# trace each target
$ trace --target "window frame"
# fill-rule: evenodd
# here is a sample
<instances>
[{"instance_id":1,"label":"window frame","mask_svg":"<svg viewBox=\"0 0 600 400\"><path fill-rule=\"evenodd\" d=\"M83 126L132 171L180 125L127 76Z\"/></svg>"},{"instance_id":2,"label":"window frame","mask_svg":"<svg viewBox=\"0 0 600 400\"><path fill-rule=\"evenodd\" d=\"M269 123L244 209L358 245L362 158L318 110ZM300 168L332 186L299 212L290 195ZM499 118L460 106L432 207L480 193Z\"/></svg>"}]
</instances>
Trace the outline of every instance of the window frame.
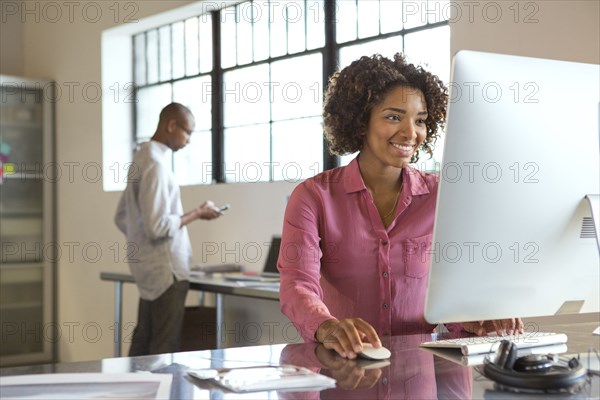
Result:
<instances>
[{"instance_id":1,"label":"window frame","mask_svg":"<svg viewBox=\"0 0 600 400\"><path fill-rule=\"evenodd\" d=\"M135 149L139 138L137 127L137 110L138 90L167 83L171 85L180 81L210 75L212 96L211 101L212 115L211 119L212 155L212 183L231 183L226 180L224 138L224 112L225 106L224 99L225 95L222 90L224 81L224 74L237 69L263 64L270 64L279 61L317 53L321 53L322 59L322 68L323 96L327 88L329 77L338 70L340 50L345 47L363 44L393 37L401 36L404 49L404 37L409 34L449 25L449 19L432 22L426 21L423 25L407 28L403 27L398 30L381 34L381 18L379 22L379 34L363 38L358 37L358 17L357 19L357 38L338 44L336 39L337 21L337 0L324 0L323 4L324 18L323 24L324 32L324 46L308 50L305 44L305 50L273 57L269 55L266 59L223 68L221 53L221 20L223 10L229 7L237 7L252 0L248 0L233 4L224 4L221 8L196 15L197 20L210 16L212 23L212 70L208 72L202 72L192 75L186 75L185 67L187 64L184 59L184 73L182 77L173 78L173 66L171 58L171 80L161 80L160 63L160 29L168 25L171 31L170 38L173 34L172 28L174 24L186 21L194 16L174 21L131 35L132 57L132 75L135 81L136 68L135 53L135 38L140 35L144 35L145 53L146 59L148 55L148 47L147 34L151 31L156 31L158 39L157 49L158 59L158 82L147 84L148 66L147 59L145 65L146 83L142 85L133 85L133 95L135 100L132 104L133 149ZM340 157L330 154L324 136L322 161L323 171L340 166ZM274 182L272 172L269 177L269 182ZM269 123L272 129L273 120L271 116ZM171 94L172 102L174 94L172 89ZM303 0L306 9L307 0ZM172 164L173 169L175 163L174 158ZM358 10L358 0L355 6ZM308 33L305 28L305 38ZM185 47L185 32L184 34L184 49Z\"/></svg>"}]
</instances>

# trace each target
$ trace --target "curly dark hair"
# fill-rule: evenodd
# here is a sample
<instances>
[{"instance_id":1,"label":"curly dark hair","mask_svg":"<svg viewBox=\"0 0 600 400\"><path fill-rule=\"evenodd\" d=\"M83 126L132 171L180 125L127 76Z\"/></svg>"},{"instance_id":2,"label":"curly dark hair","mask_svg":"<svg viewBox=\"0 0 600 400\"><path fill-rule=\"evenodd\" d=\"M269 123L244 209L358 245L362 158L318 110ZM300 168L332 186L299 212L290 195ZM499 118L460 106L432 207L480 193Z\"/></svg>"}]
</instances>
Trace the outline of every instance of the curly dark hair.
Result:
<instances>
[{"instance_id":1,"label":"curly dark hair","mask_svg":"<svg viewBox=\"0 0 600 400\"><path fill-rule=\"evenodd\" d=\"M419 158L419 151L424 149L431 157L435 142L439 136L438 129L444 125L448 95L447 89L439 78L421 67L408 63L403 55L395 53L393 61L376 53L371 57L363 56L339 72L332 75L325 96L323 113L325 136L329 144L329 150L332 154L343 155L359 151L362 147L364 138L361 134L367 130L371 112L374 106L381 103L390 91L399 86L420 90L424 95L427 107L428 116L425 122L427 130L426 138L411 160L414 164Z\"/></svg>"}]
</instances>

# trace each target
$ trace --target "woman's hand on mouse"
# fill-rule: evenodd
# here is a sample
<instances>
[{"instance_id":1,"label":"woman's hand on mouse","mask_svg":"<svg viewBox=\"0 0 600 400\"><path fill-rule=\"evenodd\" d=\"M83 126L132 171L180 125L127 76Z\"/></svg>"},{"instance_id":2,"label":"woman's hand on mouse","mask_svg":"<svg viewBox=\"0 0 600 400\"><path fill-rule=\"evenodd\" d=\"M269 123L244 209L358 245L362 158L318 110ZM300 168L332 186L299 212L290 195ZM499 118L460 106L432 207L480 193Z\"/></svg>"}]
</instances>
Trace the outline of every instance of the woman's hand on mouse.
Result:
<instances>
[{"instance_id":1,"label":"woman's hand on mouse","mask_svg":"<svg viewBox=\"0 0 600 400\"><path fill-rule=\"evenodd\" d=\"M322 323L317 330L315 336L318 342L322 343L325 348L335 350L340 356L351 359L355 359L357 355L362 349L362 342L370 342L376 348L381 347L381 342L374 328L368 323L360 318L349 318L340 320L334 319L328 320Z\"/></svg>"}]
</instances>

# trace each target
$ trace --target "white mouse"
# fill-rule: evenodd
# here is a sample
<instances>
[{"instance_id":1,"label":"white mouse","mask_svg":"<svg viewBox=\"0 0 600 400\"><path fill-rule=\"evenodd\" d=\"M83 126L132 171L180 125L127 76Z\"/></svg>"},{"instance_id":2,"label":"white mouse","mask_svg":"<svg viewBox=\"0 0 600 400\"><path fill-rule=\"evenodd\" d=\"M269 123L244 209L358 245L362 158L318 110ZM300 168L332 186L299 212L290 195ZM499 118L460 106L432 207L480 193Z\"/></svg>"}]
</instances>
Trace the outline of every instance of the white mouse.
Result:
<instances>
[{"instance_id":1,"label":"white mouse","mask_svg":"<svg viewBox=\"0 0 600 400\"><path fill-rule=\"evenodd\" d=\"M357 354L357 356L365 359L374 360L382 360L387 359L391 357L391 351L384 347L377 348L373 347L370 343L363 343L363 350Z\"/></svg>"}]
</instances>

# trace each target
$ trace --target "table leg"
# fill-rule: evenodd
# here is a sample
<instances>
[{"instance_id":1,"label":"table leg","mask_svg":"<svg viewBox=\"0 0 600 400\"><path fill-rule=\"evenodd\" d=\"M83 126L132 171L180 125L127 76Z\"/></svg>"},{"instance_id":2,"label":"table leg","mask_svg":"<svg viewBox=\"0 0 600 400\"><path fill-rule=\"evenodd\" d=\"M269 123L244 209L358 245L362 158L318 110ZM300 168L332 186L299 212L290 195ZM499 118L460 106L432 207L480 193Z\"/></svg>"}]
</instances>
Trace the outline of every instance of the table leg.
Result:
<instances>
[{"instance_id":1,"label":"table leg","mask_svg":"<svg viewBox=\"0 0 600 400\"><path fill-rule=\"evenodd\" d=\"M216 293L216 348L220 349L225 347L224 339L222 334L223 326L223 297L224 295L220 293Z\"/></svg>"},{"instance_id":2,"label":"table leg","mask_svg":"<svg viewBox=\"0 0 600 400\"><path fill-rule=\"evenodd\" d=\"M114 349L114 353L115 357L121 357L121 339L122 317L122 281L115 281L115 315L114 338L115 345Z\"/></svg>"}]
</instances>

